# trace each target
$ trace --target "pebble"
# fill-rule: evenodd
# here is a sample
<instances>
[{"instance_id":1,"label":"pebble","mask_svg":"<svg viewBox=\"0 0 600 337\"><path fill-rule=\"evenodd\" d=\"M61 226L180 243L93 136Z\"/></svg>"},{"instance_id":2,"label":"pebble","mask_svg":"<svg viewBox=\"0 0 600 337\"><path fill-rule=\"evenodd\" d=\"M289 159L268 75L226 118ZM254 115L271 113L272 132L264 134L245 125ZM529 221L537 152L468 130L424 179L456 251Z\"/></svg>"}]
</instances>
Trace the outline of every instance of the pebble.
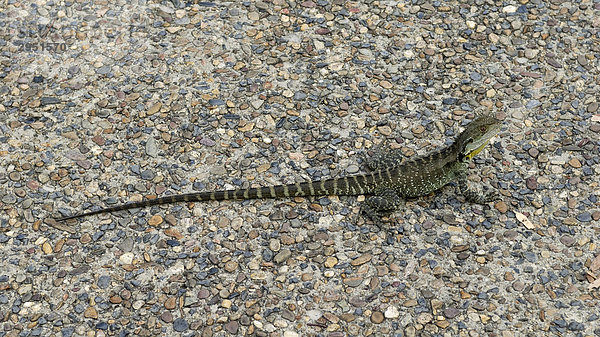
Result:
<instances>
[{"instance_id":1,"label":"pebble","mask_svg":"<svg viewBox=\"0 0 600 337\"><path fill-rule=\"evenodd\" d=\"M165 308L171 310L175 308L176 307L177 299L176 297L171 297L167 299L164 304Z\"/></svg>"},{"instance_id":2,"label":"pebble","mask_svg":"<svg viewBox=\"0 0 600 337\"><path fill-rule=\"evenodd\" d=\"M338 259L335 257L331 257L331 256L327 258L324 263L325 267L329 268L333 268L338 263Z\"/></svg>"},{"instance_id":3,"label":"pebble","mask_svg":"<svg viewBox=\"0 0 600 337\"><path fill-rule=\"evenodd\" d=\"M107 289L110 285L111 280L111 276L109 275L100 275L102 276L98 277L97 283L96 283L99 288L103 289Z\"/></svg>"},{"instance_id":4,"label":"pebble","mask_svg":"<svg viewBox=\"0 0 600 337\"><path fill-rule=\"evenodd\" d=\"M573 158L569 160L568 164L574 168L581 168L582 166L581 162L576 158Z\"/></svg>"},{"instance_id":5,"label":"pebble","mask_svg":"<svg viewBox=\"0 0 600 337\"><path fill-rule=\"evenodd\" d=\"M497 203L496 201L495 208L501 213L506 213L508 210L508 205L503 201L498 201Z\"/></svg>"},{"instance_id":6,"label":"pebble","mask_svg":"<svg viewBox=\"0 0 600 337\"><path fill-rule=\"evenodd\" d=\"M151 137L151 139L150 137L146 143L145 148L145 150L146 154L151 157L156 157L158 154L158 147L155 139Z\"/></svg>"},{"instance_id":7,"label":"pebble","mask_svg":"<svg viewBox=\"0 0 600 337\"><path fill-rule=\"evenodd\" d=\"M368 254L364 254L353 260L352 259L351 265L356 266L358 266L364 264L368 262L372 259L372 255L367 253Z\"/></svg>"},{"instance_id":8,"label":"pebble","mask_svg":"<svg viewBox=\"0 0 600 337\"><path fill-rule=\"evenodd\" d=\"M96 309L93 307L88 307L84 312L84 317L87 318L97 319L98 318L98 314Z\"/></svg>"},{"instance_id":9,"label":"pebble","mask_svg":"<svg viewBox=\"0 0 600 337\"><path fill-rule=\"evenodd\" d=\"M591 213L587 212L585 212L578 214L576 217L577 220L583 222L588 222L592 221L592 217Z\"/></svg>"},{"instance_id":10,"label":"pebble","mask_svg":"<svg viewBox=\"0 0 600 337\"><path fill-rule=\"evenodd\" d=\"M234 335L238 333L239 325L240 324L236 321L231 321L227 323L226 323L224 327L227 332Z\"/></svg>"},{"instance_id":11,"label":"pebble","mask_svg":"<svg viewBox=\"0 0 600 337\"><path fill-rule=\"evenodd\" d=\"M389 306L384 313L385 318L392 319L398 318L400 314L400 313L397 307L393 306Z\"/></svg>"},{"instance_id":12,"label":"pebble","mask_svg":"<svg viewBox=\"0 0 600 337\"><path fill-rule=\"evenodd\" d=\"M385 318L383 314L384 313L382 313L378 311L374 311L371 316L371 322L375 324L379 324L383 322Z\"/></svg>"},{"instance_id":13,"label":"pebble","mask_svg":"<svg viewBox=\"0 0 600 337\"><path fill-rule=\"evenodd\" d=\"M120 261L124 264L131 264L133 263L134 255L133 253L129 252L122 254L119 258Z\"/></svg>"},{"instance_id":14,"label":"pebble","mask_svg":"<svg viewBox=\"0 0 600 337\"><path fill-rule=\"evenodd\" d=\"M291 251L288 249L282 249L279 253L275 255L274 260L275 262L279 264L285 261L289 258L291 257Z\"/></svg>"}]
</instances>

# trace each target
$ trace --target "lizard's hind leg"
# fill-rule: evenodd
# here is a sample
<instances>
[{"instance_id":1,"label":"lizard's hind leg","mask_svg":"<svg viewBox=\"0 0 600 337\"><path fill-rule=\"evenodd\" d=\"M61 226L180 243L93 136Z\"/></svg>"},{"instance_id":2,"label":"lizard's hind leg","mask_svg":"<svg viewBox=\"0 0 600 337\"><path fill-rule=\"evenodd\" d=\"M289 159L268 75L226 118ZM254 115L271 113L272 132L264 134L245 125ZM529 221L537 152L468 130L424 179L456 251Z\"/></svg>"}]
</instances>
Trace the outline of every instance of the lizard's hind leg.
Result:
<instances>
[{"instance_id":1,"label":"lizard's hind leg","mask_svg":"<svg viewBox=\"0 0 600 337\"><path fill-rule=\"evenodd\" d=\"M404 158L404 157L399 149L389 149L389 142L386 140L380 144L375 147L372 154L364 153L362 157L363 162L368 170L373 171L384 169L391 169L401 164Z\"/></svg>"}]
</instances>

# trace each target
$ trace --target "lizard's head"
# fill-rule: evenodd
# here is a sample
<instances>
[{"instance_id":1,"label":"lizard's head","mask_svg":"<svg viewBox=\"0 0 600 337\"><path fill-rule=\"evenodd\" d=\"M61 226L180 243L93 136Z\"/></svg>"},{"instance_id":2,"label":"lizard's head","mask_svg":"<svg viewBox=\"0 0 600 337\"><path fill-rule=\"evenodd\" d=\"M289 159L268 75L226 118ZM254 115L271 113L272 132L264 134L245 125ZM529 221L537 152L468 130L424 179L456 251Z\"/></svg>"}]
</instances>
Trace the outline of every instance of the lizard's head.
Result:
<instances>
[{"instance_id":1,"label":"lizard's head","mask_svg":"<svg viewBox=\"0 0 600 337\"><path fill-rule=\"evenodd\" d=\"M482 151L489 141L492 138L499 132L501 125L501 121L489 115L483 115L478 117L468 124L465 129L458 137L455 143L458 146L461 159L465 160L469 160Z\"/></svg>"}]
</instances>

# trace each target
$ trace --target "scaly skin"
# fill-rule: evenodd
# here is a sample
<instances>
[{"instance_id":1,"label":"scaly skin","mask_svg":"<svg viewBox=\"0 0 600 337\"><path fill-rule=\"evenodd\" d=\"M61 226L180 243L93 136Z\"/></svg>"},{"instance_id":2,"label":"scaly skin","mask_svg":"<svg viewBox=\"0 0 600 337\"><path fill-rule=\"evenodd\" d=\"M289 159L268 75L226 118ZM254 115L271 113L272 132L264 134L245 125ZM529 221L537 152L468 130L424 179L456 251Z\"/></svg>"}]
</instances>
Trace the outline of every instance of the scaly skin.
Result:
<instances>
[{"instance_id":1,"label":"scaly skin","mask_svg":"<svg viewBox=\"0 0 600 337\"><path fill-rule=\"evenodd\" d=\"M367 195L362 212L374 219L379 219L380 215L392 212L401 206L402 198L423 196L432 193L452 181L458 181L462 192L468 200L482 203L491 199L492 194L482 196L470 190L466 183L466 173L469 160L483 149L492 137L499 131L501 122L490 116L480 116L467 125L465 129L450 146L427 155L402 163L400 154L389 152L376 155L367 161L367 165L372 171L364 174L300 183L255 188L188 193L123 204L68 216L56 220L63 221L103 213L107 213L150 206L183 202L257 199L337 195Z\"/></svg>"}]
</instances>

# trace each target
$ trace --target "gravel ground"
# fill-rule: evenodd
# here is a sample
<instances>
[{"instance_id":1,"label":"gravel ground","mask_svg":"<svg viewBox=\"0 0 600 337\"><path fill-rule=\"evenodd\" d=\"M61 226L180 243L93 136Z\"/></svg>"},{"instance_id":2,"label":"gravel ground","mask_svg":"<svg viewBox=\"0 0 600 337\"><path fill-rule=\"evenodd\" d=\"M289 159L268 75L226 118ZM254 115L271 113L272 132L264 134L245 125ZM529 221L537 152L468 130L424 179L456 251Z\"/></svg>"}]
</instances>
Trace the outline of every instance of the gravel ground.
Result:
<instances>
[{"instance_id":1,"label":"gravel ground","mask_svg":"<svg viewBox=\"0 0 600 337\"><path fill-rule=\"evenodd\" d=\"M275 336L600 336L600 191L600 110L600 1L483 1L299 1L231 2L165 1L2 1L0 8L0 208L0 336L215 336L238 335ZM491 112L504 121L503 131L475 161L470 179L497 187L503 200L487 205L468 204L449 186L434 195L408 202L390 218L389 234L357 217L361 198L282 199L179 204L90 217L61 227L50 219L91 207L189 191L265 185L357 173L362 170L360 155L380 144L399 150L408 158L448 143L476 113Z\"/></svg>"}]
</instances>

